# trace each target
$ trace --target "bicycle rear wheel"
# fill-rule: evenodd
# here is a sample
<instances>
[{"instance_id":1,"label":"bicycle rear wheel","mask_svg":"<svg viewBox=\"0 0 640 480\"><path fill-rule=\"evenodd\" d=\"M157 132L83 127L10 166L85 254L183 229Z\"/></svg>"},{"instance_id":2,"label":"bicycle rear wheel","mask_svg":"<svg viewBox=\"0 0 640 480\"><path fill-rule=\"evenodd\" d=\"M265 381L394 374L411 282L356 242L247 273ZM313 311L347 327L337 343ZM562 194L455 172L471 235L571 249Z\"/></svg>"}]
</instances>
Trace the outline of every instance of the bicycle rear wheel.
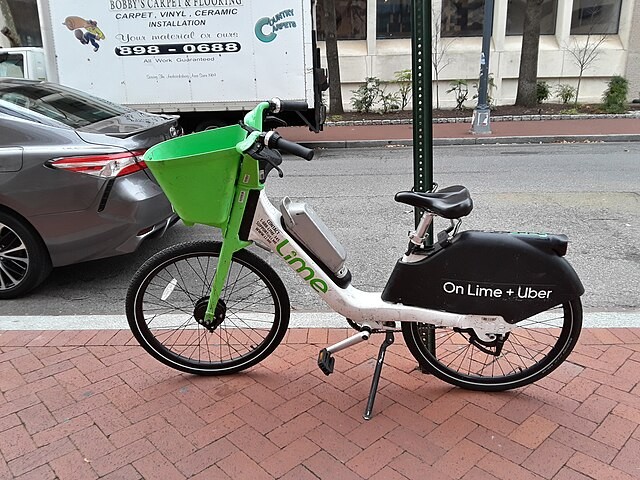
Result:
<instances>
[{"instance_id":1,"label":"bicycle rear wheel","mask_svg":"<svg viewBox=\"0 0 640 480\"><path fill-rule=\"evenodd\" d=\"M402 333L408 348L417 361L439 378L451 384L467 389L485 391L500 391L520 387L534 382L549 374L563 362L571 352L577 341L582 327L582 309L580 300L576 299L519 322L514 330L504 336L501 342L490 345L479 343L472 332L448 327L437 327L427 324L403 322ZM427 348L427 332L432 332L435 339L435 349Z\"/></svg>"},{"instance_id":2,"label":"bicycle rear wheel","mask_svg":"<svg viewBox=\"0 0 640 480\"><path fill-rule=\"evenodd\" d=\"M126 313L131 330L143 348L155 358L170 367L190 373L205 375L232 374L252 366L264 359L279 345L287 330L290 313L288 294L281 280L268 264L247 250L242 250L234 254L228 277L216 309L214 322L208 324L204 319L212 282L220 254L221 243L212 241L200 241L173 246L151 257L133 277L126 299Z\"/></svg>"}]
</instances>

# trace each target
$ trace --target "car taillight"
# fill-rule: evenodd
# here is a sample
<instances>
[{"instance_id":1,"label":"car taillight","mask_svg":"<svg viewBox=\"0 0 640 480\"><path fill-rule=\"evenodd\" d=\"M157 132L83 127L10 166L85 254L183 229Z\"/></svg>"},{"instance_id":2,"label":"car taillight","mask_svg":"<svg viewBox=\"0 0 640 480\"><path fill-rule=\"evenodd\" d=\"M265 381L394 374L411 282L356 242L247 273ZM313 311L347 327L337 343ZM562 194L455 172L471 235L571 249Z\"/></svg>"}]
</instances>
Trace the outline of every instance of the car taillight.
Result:
<instances>
[{"instance_id":1,"label":"car taillight","mask_svg":"<svg viewBox=\"0 0 640 480\"><path fill-rule=\"evenodd\" d=\"M51 167L106 178L111 178L124 176L147 168L146 163L140 159L146 150L136 150L138 151L110 154L106 154L61 158L48 162Z\"/></svg>"}]
</instances>

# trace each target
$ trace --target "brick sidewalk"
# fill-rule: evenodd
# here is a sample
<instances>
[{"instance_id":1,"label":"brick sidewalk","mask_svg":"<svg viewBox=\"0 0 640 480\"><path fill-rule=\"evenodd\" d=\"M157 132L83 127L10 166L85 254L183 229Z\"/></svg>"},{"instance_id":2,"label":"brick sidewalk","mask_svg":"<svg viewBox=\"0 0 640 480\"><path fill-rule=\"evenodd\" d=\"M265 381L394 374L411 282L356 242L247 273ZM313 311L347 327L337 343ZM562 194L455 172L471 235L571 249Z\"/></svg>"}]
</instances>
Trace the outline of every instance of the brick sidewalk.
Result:
<instances>
[{"instance_id":1,"label":"brick sidewalk","mask_svg":"<svg viewBox=\"0 0 640 480\"><path fill-rule=\"evenodd\" d=\"M496 394L462 391L414 370L415 362L401 342L389 348L372 421L362 419L379 339L337 354L335 374L325 377L314 364L318 349L347 336L348 330L294 329L271 357L245 373L223 377L197 377L179 373L156 362L135 344L128 331L0 332L0 479L234 479L371 479L382 480L409 479L519 480L538 479L640 479L640 329L585 329L571 358L548 378L520 390Z\"/></svg>"}]
</instances>

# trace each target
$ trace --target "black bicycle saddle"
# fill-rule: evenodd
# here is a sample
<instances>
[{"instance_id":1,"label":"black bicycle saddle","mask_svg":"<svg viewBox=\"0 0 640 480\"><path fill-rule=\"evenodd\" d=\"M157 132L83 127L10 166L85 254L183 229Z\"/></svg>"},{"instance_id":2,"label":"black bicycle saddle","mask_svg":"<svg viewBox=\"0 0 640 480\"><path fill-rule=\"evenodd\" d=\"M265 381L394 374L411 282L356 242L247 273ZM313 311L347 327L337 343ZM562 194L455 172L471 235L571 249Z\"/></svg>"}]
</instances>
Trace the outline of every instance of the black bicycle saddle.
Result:
<instances>
[{"instance_id":1,"label":"black bicycle saddle","mask_svg":"<svg viewBox=\"0 0 640 480\"><path fill-rule=\"evenodd\" d=\"M433 193L429 193L405 191L400 192L395 195L395 200L398 202L421 208L447 219L456 219L467 215L473 210L473 202L467 188L460 185L456 185L445 188Z\"/></svg>"}]
</instances>

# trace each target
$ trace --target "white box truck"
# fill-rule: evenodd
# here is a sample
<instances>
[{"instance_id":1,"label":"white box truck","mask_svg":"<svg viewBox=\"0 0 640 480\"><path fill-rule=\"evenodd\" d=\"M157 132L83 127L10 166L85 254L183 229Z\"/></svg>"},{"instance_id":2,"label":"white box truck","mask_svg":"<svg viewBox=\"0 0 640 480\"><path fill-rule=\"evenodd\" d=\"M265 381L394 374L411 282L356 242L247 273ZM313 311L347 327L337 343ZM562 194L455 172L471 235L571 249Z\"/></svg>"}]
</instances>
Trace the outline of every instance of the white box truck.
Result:
<instances>
[{"instance_id":1,"label":"white box truck","mask_svg":"<svg viewBox=\"0 0 640 480\"><path fill-rule=\"evenodd\" d=\"M321 92L327 88L326 72L321 69L314 28L314 1L305 0L38 0L38 4L47 79L144 111L179 115L184 129L189 132L236 122L258 102L277 96L283 99L307 101L309 111L290 114L284 120L290 125L306 125L316 131L322 128L325 115ZM14 48L10 54L25 50L25 57L34 57L37 52Z\"/></svg>"}]
</instances>

